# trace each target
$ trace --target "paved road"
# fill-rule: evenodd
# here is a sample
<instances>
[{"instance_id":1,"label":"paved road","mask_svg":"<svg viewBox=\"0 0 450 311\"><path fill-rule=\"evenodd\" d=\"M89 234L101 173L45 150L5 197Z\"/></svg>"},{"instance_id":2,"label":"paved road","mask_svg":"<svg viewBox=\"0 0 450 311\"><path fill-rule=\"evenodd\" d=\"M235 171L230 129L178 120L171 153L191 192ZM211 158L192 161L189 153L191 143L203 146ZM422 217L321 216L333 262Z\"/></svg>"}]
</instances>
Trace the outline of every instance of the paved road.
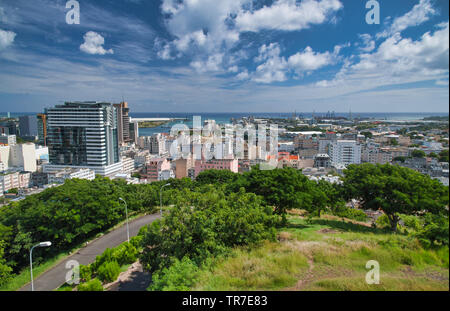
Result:
<instances>
[{"instance_id":1,"label":"paved road","mask_svg":"<svg viewBox=\"0 0 450 311\"><path fill-rule=\"evenodd\" d=\"M103 236L92 242L87 246L76 253L70 256L65 260L53 268L44 273L34 280L34 291L51 291L59 287L65 283L66 274L70 271L65 266L68 260L76 260L82 265L86 265L94 262L96 257L104 252L107 248L111 248L119 245L127 240L126 225L123 226ZM130 238L138 234L140 228L151 223L160 217L157 213L156 215L147 215L134 220L129 223ZM31 291L31 285L30 283L18 290L21 291Z\"/></svg>"}]
</instances>

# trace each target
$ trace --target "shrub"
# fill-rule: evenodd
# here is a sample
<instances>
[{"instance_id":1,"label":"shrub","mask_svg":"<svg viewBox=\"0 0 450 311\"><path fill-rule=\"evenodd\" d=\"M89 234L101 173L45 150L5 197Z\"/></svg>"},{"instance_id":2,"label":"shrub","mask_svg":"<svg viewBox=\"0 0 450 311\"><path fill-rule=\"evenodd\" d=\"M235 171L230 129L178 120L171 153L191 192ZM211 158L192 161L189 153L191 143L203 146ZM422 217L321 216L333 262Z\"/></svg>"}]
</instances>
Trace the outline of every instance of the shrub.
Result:
<instances>
[{"instance_id":1,"label":"shrub","mask_svg":"<svg viewBox=\"0 0 450 311\"><path fill-rule=\"evenodd\" d=\"M387 216L387 215L384 214L377 218L376 223L377 227L382 229L387 228L390 226L389 220Z\"/></svg>"},{"instance_id":2,"label":"shrub","mask_svg":"<svg viewBox=\"0 0 450 311\"><path fill-rule=\"evenodd\" d=\"M147 229L142 244L143 252L140 258L145 268L153 272L170 265L172 257L181 261L186 255L199 266L207 258L225 253L229 247L252 244L266 239L274 240L276 235L275 228L277 217L272 215L272 209L263 205L260 197L254 194L247 193L242 189L237 193L226 195L212 186L208 186L206 193L193 192L186 190L176 198L177 205L161 220L153 222Z\"/></svg>"},{"instance_id":3,"label":"shrub","mask_svg":"<svg viewBox=\"0 0 450 311\"><path fill-rule=\"evenodd\" d=\"M91 280L92 278L92 270L91 265L80 265L80 279L86 282Z\"/></svg>"},{"instance_id":4,"label":"shrub","mask_svg":"<svg viewBox=\"0 0 450 311\"><path fill-rule=\"evenodd\" d=\"M112 254L111 255L112 259L116 261L119 265L120 266L133 263L137 260L138 252L136 248L130 243L126 242L117 247L112 250Z\"/></svg>"},{"instance_id":5,"label":"shrub","mask_svg":"<svg viewBox=\"0 0 450 311\"><path fill-rule=\"evenodd\" d=\"M149 290L158 291L186 291L190 290L192 286L196 283L198 275L198 268L188 257L184 257L181 261L177 259L174 259L174 263L168 268L164 268L163 270L158 272L154 274L152 280L152 284L149 288Z\"/></svg>"},{"instance_id":6,"label":"shrub","mask_svg":"<svg viewBox=\"0 0 450 311\"><path fill-rule=\"evenodd\" d=\"M359 221L366 221L367 219L367 215L361 210L350 208L341 205L332 210L333 215L344 218L351 219Z\"/></svg>"},{"instance_id":7,"label":"shrub","mask_svg":"<svg viewBox=\"0 0 450 311\"><path fill-rule=\"evenodd\" d=\"M78 285L78 291L104 291L101 281L95 278L88 282Z\"/></svg>"},{"instance_id":8,"label":"shrub","mask_svg":"<svg viewBox=\"0 0 450 311\"><path fill-rule=\"evenodd\" d=\"M404 227L409 231L418 231L422 228L423 224L423 222L418 216L408 215L401 215L400 217L404 224Z\"/></svg>"},{"instance_id":9,"label":"shrub","mask_svg":"<svg viewBox=\"0 0 450 311\"><path fill-rule=\"evenodd\" d=\"M449 246L449 224L448 215L440 215L426 214L424 217L424 224L422 228L418 232L416 235L422 244L427 247Z\"/></svg>"},{"instance_id":10,"label":"shrub","mask_svg":"<svg viewBox=\"0 0 450 311\"><path fill-rule=\"evenodd\" d=\"M114 282L118 277L120 273L120 267L117 261L112 261L110 262L105 262L100 266L99 267L97 271L97 275L100 280L104 282Z\"/></svg>"}]
</instances>

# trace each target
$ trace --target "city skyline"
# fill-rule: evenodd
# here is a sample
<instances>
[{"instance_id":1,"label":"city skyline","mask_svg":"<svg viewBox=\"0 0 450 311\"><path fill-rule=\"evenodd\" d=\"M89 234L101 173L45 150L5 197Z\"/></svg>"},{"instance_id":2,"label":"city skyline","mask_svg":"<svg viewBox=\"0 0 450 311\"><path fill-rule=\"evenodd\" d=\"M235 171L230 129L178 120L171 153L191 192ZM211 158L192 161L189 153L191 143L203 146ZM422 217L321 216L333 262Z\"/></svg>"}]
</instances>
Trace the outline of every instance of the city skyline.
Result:
<instances>
[{"instance_id":1,"label":"city skyline","mask_svg":"<svg viewBox=\"0 0 450 311\"><path fill-rule=\"evenodd\" d=\"M221 1L220 5L210 0L183 1L183 6L169 0L146 2L138 0L110 1L80 1L80 25L66 23L66 0L16 1L12 3L0 0L0 94L1 110L15 112L40 112L61 102L93 100L113 102L128 101L135 112L238 113L327 111L364 113L371 112L448 112L448 50L448 2L433 0L380 1L380 25L366 23L367 1L324 0Z\"/></svg>"}]
</instances>

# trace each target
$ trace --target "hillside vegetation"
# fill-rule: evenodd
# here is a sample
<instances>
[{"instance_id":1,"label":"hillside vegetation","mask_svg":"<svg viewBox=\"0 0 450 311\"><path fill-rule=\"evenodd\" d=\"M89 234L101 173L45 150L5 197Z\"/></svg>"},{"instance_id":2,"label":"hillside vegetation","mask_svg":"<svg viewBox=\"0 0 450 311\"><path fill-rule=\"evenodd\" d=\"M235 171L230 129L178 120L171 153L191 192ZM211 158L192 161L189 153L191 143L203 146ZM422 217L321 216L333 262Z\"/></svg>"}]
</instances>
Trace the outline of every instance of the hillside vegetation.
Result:
<instances>
[{"instance_id":1,"label":"hillside vegetation","mask_svg":"<svg viewBox=\"0 0 450 311\"><path fill-rule=\"evenodd\" d=\"M266 242L254 247L241 247L233 249L229 257L215 260L212 264L198 272L197 281L190 289L195 290L220 291L261 290L322 291L421 291L428 290L449 291L449 247L434 249L424 249L416 238L400 234L395 234L332 216L326 216L309 220L297 215L290 215L288 219L288 225L278 230L278 242ZM380 284L367 285L365 276L369 271L366 267L366 263L371 260L377 260L380 265Z\"/></svg>"}]
</instances>

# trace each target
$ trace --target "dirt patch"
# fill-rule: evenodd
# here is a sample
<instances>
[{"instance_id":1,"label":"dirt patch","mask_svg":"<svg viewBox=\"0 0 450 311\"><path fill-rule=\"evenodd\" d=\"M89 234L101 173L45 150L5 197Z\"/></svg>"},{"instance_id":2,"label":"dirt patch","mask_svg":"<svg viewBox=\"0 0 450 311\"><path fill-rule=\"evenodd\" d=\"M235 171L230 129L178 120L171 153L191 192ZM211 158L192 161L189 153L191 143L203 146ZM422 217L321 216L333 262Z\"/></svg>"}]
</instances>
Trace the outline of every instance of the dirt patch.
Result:
<instances>
[{"instance_id":1,"label":"dirt patch","mask_svg":"<svg viewBox=\"0 0 450 311\"><path fill-rule=\"evenodd\" d=\"M319 230L316 232L323 234L334 234L341 233L340 231L332 229L326 228Z\"/></svg>"},{"instance_id":2,"label":"dirt patch","mask_svg":"<svg viewBox=\"0 0 450 311\"><path fill-rule=\"evenodd\" d=\"M449 281L449 278L448 269L446 273L438 272L440 271L429 270L422 272L424 273L419 273L412 270L413 269L409 266L408 266L403 269L402 270L403 274L408 278L412 278L421 277L431 280L438 281Z\"/></svg>"},{"instance_id":3,"label":"dirt patch","mask_svg":"<svg viewBox=\"0 0 450 311\"><path fill-rule=\"evenodd\" d=\"M278 241L282 242L286 241L290 241L294 239L292 234L288 232L280 232L277 237Z\"/></svg>"}]
</instances>

